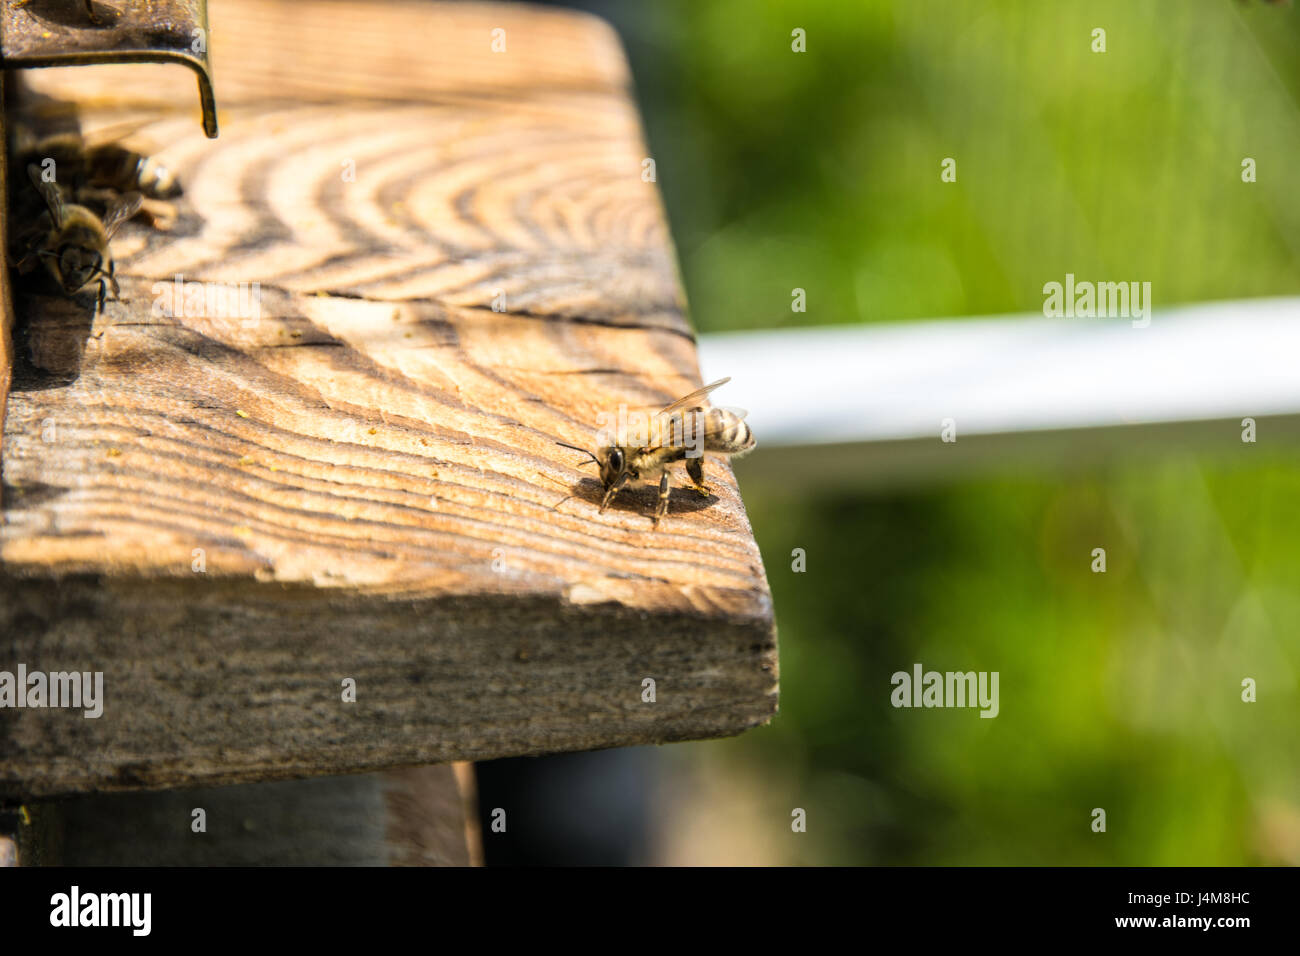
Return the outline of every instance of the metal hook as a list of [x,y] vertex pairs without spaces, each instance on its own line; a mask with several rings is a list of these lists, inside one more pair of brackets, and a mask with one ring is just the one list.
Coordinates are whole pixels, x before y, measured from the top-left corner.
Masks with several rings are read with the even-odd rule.
[[32,68],[89,64],[145,62],[172,62],[186,65],[196,72],[205,134],[212,139],[218,135],[216,107],[209,60],[207,0],[153,0],[149,4],[125,3],[118,7],[99,0],[11,0],[0,9],[0,66],[7,68]]

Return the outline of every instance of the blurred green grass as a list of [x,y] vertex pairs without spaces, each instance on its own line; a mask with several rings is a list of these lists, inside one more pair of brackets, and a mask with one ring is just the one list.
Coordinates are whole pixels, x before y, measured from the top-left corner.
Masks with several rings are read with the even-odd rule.
[[[1300,476],[1294,459],[1263,437],[1234,460],[1182,454],[1061,477],[1020,475],[915,490],[815,496],[749,481],[737,467],[772,586],[781,637],[782,711],[773,724],[737,739],[674,749],[674,758],[701,767],[729,766],[776,832],[776,859],[803,863],[966,864],[1300,864]],[[1151,281],[1155,304],[1300,293],[1300,11],[1228,0],[794,2],[790,0],[668,0],[651,5],[594,5],[623,30],[697,328],[708,331],[1040,311],[1043,283],[1064,277]],[[935,670],[999,670],[1002,713],[987,721],[971,710],[894,710],[889,675],[918,661]],[[789,834],[791,807],[808,809],[809,833]],[[1092,548],[1107,548],[1108,573],[1090,572]],[[1258,681],[1258,703],[1240,702],[1242,677]],[[957,159],[957,183],[939,181],[944,157]],[[807,289],[808,312],[790,312],[793,288]],[[807,54],[790,52],[793,28],[807,30]],[[1092,808],[1107,810],[1107,833],[1091,832]],[[807,551],[808,572],[792,573],[790,551]],[[1256,160],[1258,182],[1242,183],[1242,158]],[[1106,29],[1107,53],[1091,52],[1093,28]]]
[[[667,0],[625,24],[648,130],[696,324],[703,331],[811,324],[851,323],[1040,310],[1043,283],[1066,274],[1150,280],[1157,304],[1300,292],[1300,209],[1293,182],[1300,150],[1300,40],[1296,10],[1228,0],[1137,0],[808,2],[780,0]],[[791,314],[790,289],[808,289],[809,311]],[[957,183],[940,183],[940,162],[957,159]],[[807,53],[790,52],[792,28],[807,31]],[[1243,157],[1257,161],[1257,183],[1241,182]],[[1107,52],[1090,51],[1095,27],[1106,29]]]
[[[791,490],[744,486],[773,591],[781,634],[782,712],[772,726],[715,746],[709,757],[746,763],[759,779],[792,773],[789,789],[817,824],[787,847],[794,862],[1004,864],[1220,865],[1299,862],[1300,726],[1300,604],[1296,501],[1300,478],[1294,459],[1240,468],[1176,456],[1160,463],[1066,479],[1007,478],[882,497],[801,498]],[[890,675],[917,662],[936,670],[999,671],[1001,713],[988,721],[972,710],[898,710],[889,705]],[[1107,834],[1090,831],[1092,808],[1107,810]],[[1258,703],[1241,702],[1243,677],[1257,680]],[[1094,547],[1107,549],[1107,573],[1090,571]],[[807,572],[791,570],[793,548],[806,549]],[[863,783],[861,799],[841,799],[846,781]]]

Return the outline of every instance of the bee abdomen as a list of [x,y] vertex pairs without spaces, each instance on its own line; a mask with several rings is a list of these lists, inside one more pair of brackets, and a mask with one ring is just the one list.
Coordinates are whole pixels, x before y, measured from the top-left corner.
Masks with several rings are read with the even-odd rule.
[[170,171],[158,161],[115,144],[102,144],[87,151],[87,163],[90,181],[96,185],[106,186],[124,192],[138,190],[147,197],[159,199],[171,199],[180,195],[183,189]]
[[743,419],[727,409],[714,407],[707,410],[705,428],[707,450],[736,454],[750,450],[755,446],[755,440],[751,430]]

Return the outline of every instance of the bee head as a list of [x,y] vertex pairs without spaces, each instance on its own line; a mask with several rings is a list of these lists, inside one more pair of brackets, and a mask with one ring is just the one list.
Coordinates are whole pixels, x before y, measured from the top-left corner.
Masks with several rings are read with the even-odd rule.
[[57,260],[59,282],[67,294],[74,294],[84,287],[103,271],[103,262],[101,256],[92,249],[68,243],[60,248]]
[[626,466],[625,453],[619,446],[605,446],[598,449],[595,456],[599,466],[602,484],[607,488],[613,485],[622,475]]
[[599,465],[601,482],[604,488],[604,494],[601,510],[604,511],[616,494],[629,479],[625,452],[619,446],[604,446],[599,448],[595,457]]
[[556,442],[560,445],[578,451],[588,456],[591,462],[585,461],[579,464],[594,462],[598,467],[604,491],[603,499],[600,511],[604,511],[617,493],[632,477],[628,469],[627,457],[623,448],[612,444],[598,446],[595,454],[580,447],[563,442]]

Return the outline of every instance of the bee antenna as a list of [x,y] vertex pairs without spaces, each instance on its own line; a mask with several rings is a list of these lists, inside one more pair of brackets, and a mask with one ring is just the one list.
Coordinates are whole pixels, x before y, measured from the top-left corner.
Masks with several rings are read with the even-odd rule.
[[[557,441],[556,444],[582,453],[586,455],[594,462],[599,464],[599,460],[588,450],[575,445]],[[584,465],[588,463],[584,461],[578,464]]]

